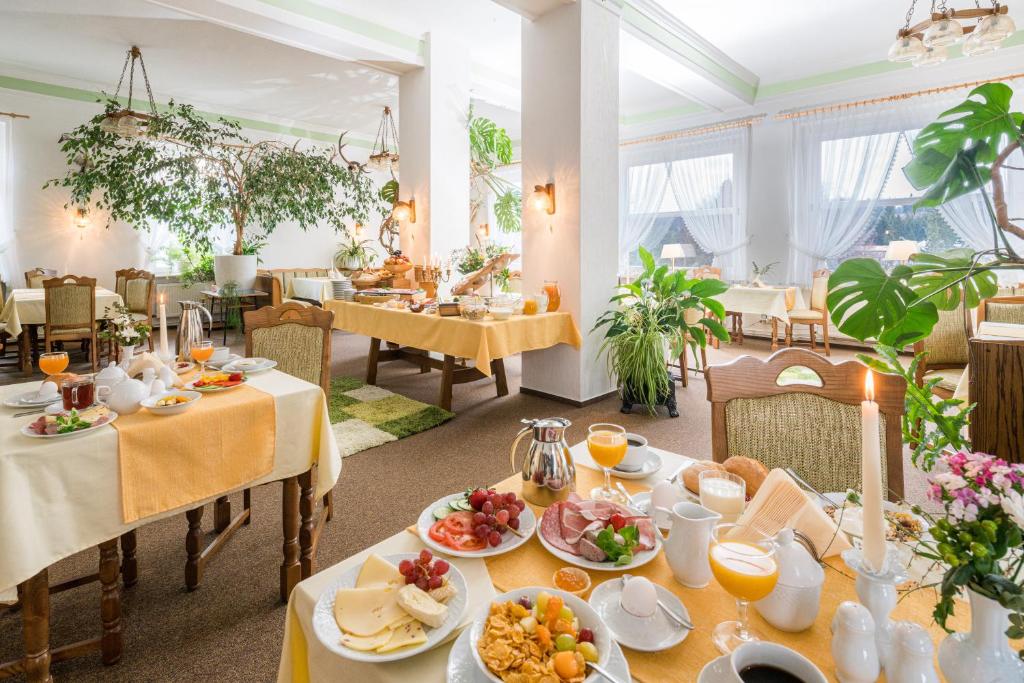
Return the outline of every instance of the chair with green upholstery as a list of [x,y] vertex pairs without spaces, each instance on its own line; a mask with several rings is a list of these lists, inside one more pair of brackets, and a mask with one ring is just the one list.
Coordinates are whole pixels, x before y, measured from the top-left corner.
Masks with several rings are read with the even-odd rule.
[[[731,456],[745,456],[759,460],[769,469],[790,467],[819,491],[841,491],[860,488],[862,447],[861,438],[861,403],[865,397],[866,366],[856,360],[834,364],[821,355],[806,349],[783,349],[765,359],[743,356],[727,364],[710,366],[705,374],[712,411],[712,451],[715,462],[723,462]],[[873,380],[880,416],[880,441],[883,481],[892,500],[902,499],[904,490],[902,424],[906,383],[900,376],[874,373]]]
[[915,355],[923,352],[927,354],[919,364],[915,379],[918,385],[922,386],[931,379],[938,378],[939,382],[933,389],[934,394],[943,398],[952,398],[969,358],[969,340],[973,333],[970,315],[962,303],[956,309],[948,311],[939,311],[939,319],[929,336],[923,340],[914,344]]
[[1024,325],[1024,295],[1016,295],[1012,296],[997,296],[982,301],[979,306],[977,315],[979,327],[982,322],[992,322]]
[[[129,309],[135,320],[152,324],[152,315],[155,307],[156,285],[156,275],[147,271],[130,268],[115,271],[115,291]],[[148,339],[149,350],[154,351],[153,335],[151,334]]]
[[87,346],[93,373],[98,370],[95,299],[96,280],[92,278],[68,275],[60,277],[43,280],[45,314],[44,337],[44,347],[46,352],[51,352],[56,342],[75,341],[82,341]]

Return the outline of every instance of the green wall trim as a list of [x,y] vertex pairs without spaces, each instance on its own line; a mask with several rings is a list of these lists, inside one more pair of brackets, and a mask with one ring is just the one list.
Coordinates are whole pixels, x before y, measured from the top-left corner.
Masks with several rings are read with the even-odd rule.
[[257,0],[261,3],[343,29],[410,52],[422,57],[425,51],[423,40],[358,17],[306,0]]
[[[101,92],[2,75],[0,75],[0,88],[83,102],[96,102],[104,100],[107,96]],[[337,135],[290,125],[205,111],[197,110],[202,117],[209,120],[223,118],[234,121],[246,129],[292,136],[316,141],[333,143],[337,142]],[[372,141],[356,138],[348,138],[347,142],[353,146],[368,149],[372,149]],[[167,104],[157,103],[158,110],[167,110]],[[121,97],[121,101],[126,103],[126,98]]]
[[669,108],[620,117],[619,122],[622,125],[634,125],[653,122],[663,119],[676,117],[699,113],[705,111],[705,108],[697,104],[690,104],[677,107]]

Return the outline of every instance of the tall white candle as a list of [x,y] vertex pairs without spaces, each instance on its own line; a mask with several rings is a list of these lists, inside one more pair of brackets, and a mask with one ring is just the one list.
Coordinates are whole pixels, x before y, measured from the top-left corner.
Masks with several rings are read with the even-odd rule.
[[862,485],[863,527],[863,551],[868,566],[878,573],[883,569],[886,550],[885,533],[885,523],[883,511],[883,492],[881,476],[881,460],[879,430],[879,406],[874,400],[873,374],[869,369],[865,382],[865,392],[866,400],[862,402]]
[[165,293],[161,292],[159,299],[158,311],[160,332],[160,355],[162,359],[166,359],[170,357],[168,345],[168,337],[166,317]]

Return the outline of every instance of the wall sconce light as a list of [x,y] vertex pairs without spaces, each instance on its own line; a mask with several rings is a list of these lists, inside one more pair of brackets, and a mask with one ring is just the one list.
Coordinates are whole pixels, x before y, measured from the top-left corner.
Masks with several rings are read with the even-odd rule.
[[545,185],[536,185],[532,194],[532,203],[535,209],[540,210],[544,210],[547,214],[552,215],[555,213],[555,190],[553,182]]
[[395,206],[392,212],[392,218],[398,221],[405,221],[412,223],[416,223],[415,200],[411,199],[407,201],[398,201]]
[[358,237],[361,236],[364,225],[360,222],[356,222],[353,227],[354,236]]
[[74,224],[75,227],[83,230],[89,227],[88,209],[84,207],[77,207],[75,211]]

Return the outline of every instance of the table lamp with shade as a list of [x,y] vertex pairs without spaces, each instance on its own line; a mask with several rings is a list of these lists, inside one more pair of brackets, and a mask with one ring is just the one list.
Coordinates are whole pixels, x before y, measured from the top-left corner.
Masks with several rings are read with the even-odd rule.
[[920,247],[917,241],[910,240],[896,240],[889,243],[886,250],[884,258],[888,261],[897,261],[903,263],[909,261],[912,256],[920,251]]
[[691,258],[696,256],[696,250],[693,244],[688,243],[684,244],[675,243],[663,245],[660,256],[663,259],[671,259],[673,270],[677,267],[675,263],[676,259],[680,258],[684,259]]

